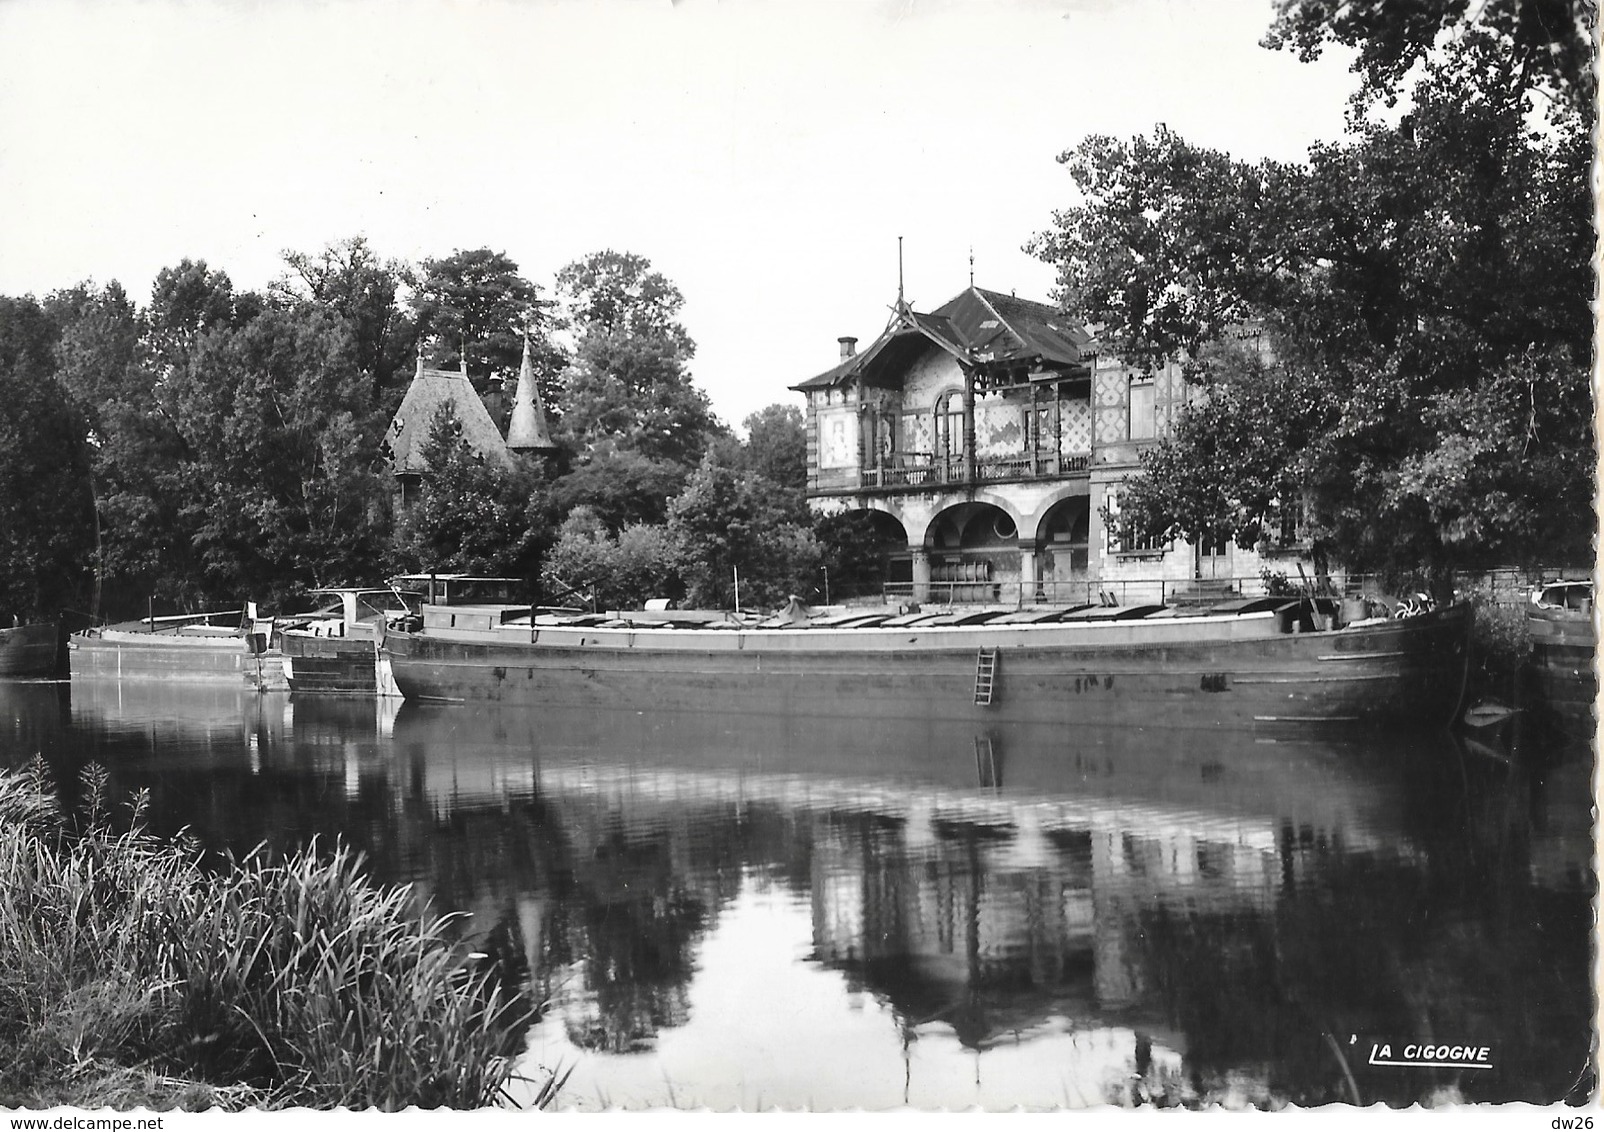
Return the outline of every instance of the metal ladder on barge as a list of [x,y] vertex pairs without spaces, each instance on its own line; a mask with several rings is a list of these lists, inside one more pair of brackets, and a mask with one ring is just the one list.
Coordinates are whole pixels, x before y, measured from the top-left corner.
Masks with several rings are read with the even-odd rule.
[[996,648],[980,648],[977,653],[974,692],[974,703],[979,706],[988,706],[992,704],[996,686],[999,652]]

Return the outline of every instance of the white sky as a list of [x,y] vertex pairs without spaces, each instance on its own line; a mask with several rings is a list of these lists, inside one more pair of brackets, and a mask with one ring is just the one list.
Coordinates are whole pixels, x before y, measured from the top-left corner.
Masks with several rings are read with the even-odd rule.
[[692,373],[729,424],[772,402],[799,403],[786,387],[835,363],[838,336],[875,337],[897,292],[896,237],[904,236],[907,297],[928,310],[967,286],[971,245],[978,285],[1046,300],[1054,273],[1020,249],[1070,198],[1071,180],[1054,158],[1091,132],[1128,137],[1165,122],[1189,140],[1249,158],[1301,159],[1312,141],[1338,138],[1350,79],[1343,56],[1310,65],[1257,46],[1272,17],[1271,0],[756,0],[273,2],[0,0],[0,294],[43,293],[84,280],[118,280],[143,304],[157,270],[189,256],[226,271],[239,288],[261,288],[283,271],[281,255],[362,233],[381,255],[414,260],[487,245],[506,252],[547,291],[558,267],[605,246],[646,254],[688,297],[683,319],[699,347]]

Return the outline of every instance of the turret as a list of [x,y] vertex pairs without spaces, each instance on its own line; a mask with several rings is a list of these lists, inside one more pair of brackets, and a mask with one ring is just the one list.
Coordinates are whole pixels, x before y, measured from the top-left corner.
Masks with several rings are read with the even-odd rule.
[[507,435],[507,448],[518,453],[538,453],[554,451],[557,447],[552,440],[544,412],[532,365],[528,335],[524,339],[522,360]]

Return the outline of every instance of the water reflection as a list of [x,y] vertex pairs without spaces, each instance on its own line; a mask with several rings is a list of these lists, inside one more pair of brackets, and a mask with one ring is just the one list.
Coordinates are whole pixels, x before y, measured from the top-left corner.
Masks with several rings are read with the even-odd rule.
[[[863,1106],[1053,1105],[1224,1097],[1316,1104],[1353,1096],[1405,1103],[1451,1089],[1470,1099],[1554,1100],[1588,1089],[1591,767],[1587,752],[1468,752],[1449,734],[1405,740],[1066,729],[999,723],[975,733],[943,724],[720,714],[715,708],[666,714],[492,711],[154,685],[0,685],[0,762],[43,752],[63,782],[89,758],[108,764],[118,788],[149,787],[158,827],[190,826],[211,846],[289,845],[336,834],[364,849],[380,879],[409,881],[438,909],[467,910],[474,939],[551,1006],[530,1033],[530,1059],[576,1063],[569,1103]],[[1486,1042],[1499,1050],[1494,1071],[1366,1070],[1346,1042],[1359,1034]]]

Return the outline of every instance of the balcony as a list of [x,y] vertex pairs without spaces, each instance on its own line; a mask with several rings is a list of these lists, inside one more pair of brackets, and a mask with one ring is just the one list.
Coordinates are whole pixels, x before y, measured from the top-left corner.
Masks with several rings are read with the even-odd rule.
[[[965,461],[958,455],[912,452],[900,452],[886,456],[877,464],[860,469],[860,486],[865,489],[927,488],[965,484]],[[1034,455],[1019,454],[1002,457],[978,457],[974,469],[976,482],[1014,482],[1055,479],[1089,472],[1090,453],[1061,454],[1053,453],[1038,453]]]

